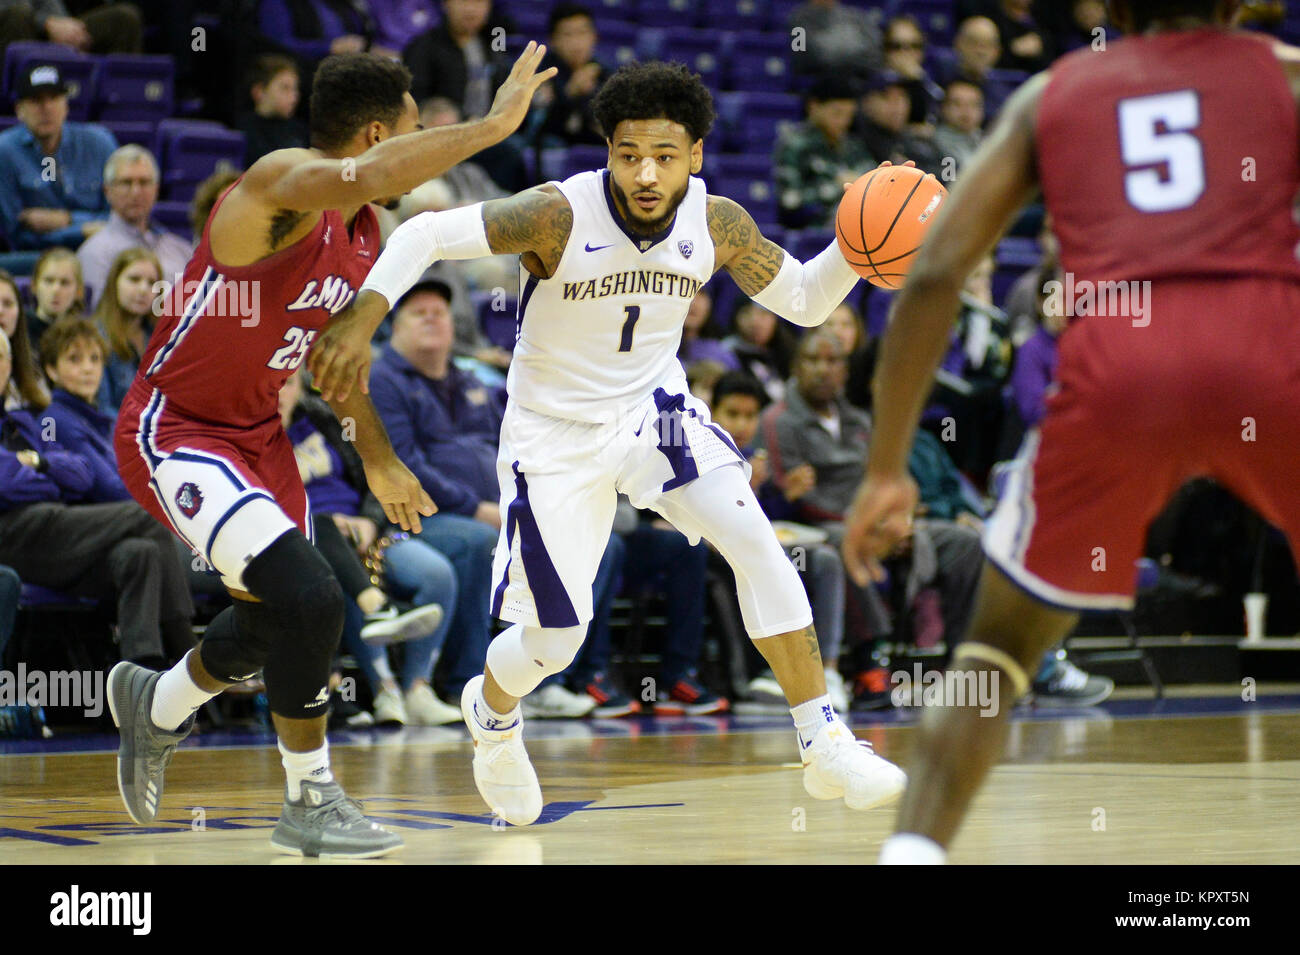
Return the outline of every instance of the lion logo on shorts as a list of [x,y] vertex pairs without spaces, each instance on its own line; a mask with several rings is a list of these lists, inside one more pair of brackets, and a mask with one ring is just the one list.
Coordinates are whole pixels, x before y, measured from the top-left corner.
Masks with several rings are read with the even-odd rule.
[[193,519],[200,509],[203,502],[203,497],[197,485],[192,482],[186,482],[178,489],[175,500],[178,507],[187,518]]

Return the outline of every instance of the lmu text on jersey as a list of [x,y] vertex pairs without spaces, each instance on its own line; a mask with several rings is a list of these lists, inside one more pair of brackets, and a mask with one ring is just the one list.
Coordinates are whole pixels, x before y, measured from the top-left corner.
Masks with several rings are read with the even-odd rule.
[[688,300],[694,299],[701,283],[695,278],[675,273],[653,270],[629,270],[611,274],[585,282],[564,282],[563,299],[576,301],[609,296],[632,294],[649,294],[673,296]]
[[152,310],[155,317],[184,316],[192,310],[219,317],[237,317],[241,319],[241,327],[254,327],[260,323],[261,284],[260,280],[229,280],[217,275],[216,280],[184,281],[183,273],[175,273],[173,282],[160,281],[151,286],[154,297]]

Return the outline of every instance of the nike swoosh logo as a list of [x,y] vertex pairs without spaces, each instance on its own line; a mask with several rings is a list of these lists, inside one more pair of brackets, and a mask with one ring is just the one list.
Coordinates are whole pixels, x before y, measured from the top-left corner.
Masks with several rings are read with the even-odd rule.
[[585,246],[585,251],[589,253],[592,252],[598,251],[612,247],[612,245],[606,245],[593,248],[588,242]]

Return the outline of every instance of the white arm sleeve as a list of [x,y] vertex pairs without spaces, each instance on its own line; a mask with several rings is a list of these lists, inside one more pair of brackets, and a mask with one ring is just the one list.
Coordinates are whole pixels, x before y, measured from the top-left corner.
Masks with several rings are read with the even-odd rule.
[[361,289],[373,291],[385,297],[391,307],[417,282],[426,269],[436,261],[448,259],[459,260],[486,257],[492,254],[487,238],[481,203],[441,212],[425,212],[411,218],[397,228],[389,238],[382,253],[370,271]]
[[786,252],[780,271],[767,287],[752,297],[755,302],[797,325],[810,327],[822,324],[834,309],[842,303],[852,289],[859,277],[846,262],[836,242],[832,241],[828,247],[807,263],[802,263]]

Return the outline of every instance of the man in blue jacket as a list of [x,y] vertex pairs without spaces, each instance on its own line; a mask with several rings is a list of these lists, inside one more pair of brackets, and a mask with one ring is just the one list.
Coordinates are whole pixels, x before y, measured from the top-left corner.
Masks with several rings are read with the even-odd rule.
[[497,442],[502,412],[500,400],[473,375],[459,370],[451,361],[453,323],[450,310],[451,290],[444,282],[429,280],[417,284],[396,304],[391,339],[371,369],[370,394],[398,457],[416,475],[439,509],[433,517],[423,519],[420,538],[448,558],[456,571],[459,597],[440,663],[440,693],[446,698],[458,698],[465,683],[483,670],[490,633],[489,609],[492,557],[500,526],[496,469]]
[[[62,447],[60,425],[48,412],[0,409],[0,563],[13,568],[24,581],[76,595],[116,600],[122,657],[148,666],[165,666],[195,644],[190,624],[194,610],[185,575],[169,533],[133,501],[74,503],[90,499],[96,489],[96,474],[85,458]],[[0,394],[6,389],[12,367],[8,338],[0,335]]]

